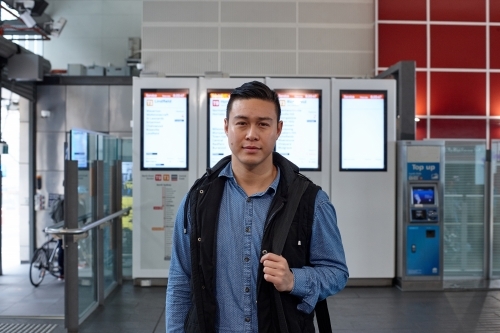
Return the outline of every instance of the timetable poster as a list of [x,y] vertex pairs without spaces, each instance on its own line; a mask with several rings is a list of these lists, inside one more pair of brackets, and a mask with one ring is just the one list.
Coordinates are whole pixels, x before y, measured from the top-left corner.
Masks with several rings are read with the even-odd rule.
[[224,120],[226,117],[226,110],[230,95],[230,91],[225,92],[208,92],[208,135],[209,133],[208,142],[208,166],[211,167],[215,166],[222,158],[228,155],[231,155],[231,151],[229,146],[227,137],[224,130]]
[[142,161],[141,170],[186,170],[188,166],[188,149],[187,145],[188,139],[187,133],[188,129],[188,91],[158,91],[142,91]]
[[341,170],[386,170],[386,128],[385,93],[369,92],[341,92],[341,162]]
[[320,98],[321,96],[320,91],[303,91],[291,92],[277,91],[281,107],[281,119],[283,122],[283,129],[281,135],[276,144],[276,151],[291,161],[303,170],[320,170],[320,118],[321,110]]

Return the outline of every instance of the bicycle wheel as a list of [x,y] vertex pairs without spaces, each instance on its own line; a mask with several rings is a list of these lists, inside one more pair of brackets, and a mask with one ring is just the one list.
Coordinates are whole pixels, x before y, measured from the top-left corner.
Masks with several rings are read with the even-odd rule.
[[45,249],[40,248],[35,251],[30,264],[29,275],[31,284],[36,287],[42,282],[48,268],[47,255]]

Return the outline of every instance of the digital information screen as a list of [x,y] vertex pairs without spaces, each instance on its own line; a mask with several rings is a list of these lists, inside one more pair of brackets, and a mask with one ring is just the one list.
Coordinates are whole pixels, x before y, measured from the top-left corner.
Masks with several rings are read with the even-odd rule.
[[276,151],[294,163],[303,171],[321,171],[321,165],[321,94],[321,90],[276,90],[279,97],[281,108],[281,119],[283,122],[283,129],[281,135],[276,144]]
[[412,201],[414,205],[417,204],[427,204],[434,205],[435,203],[435,194],[434,187],[413,187],[412,190]]
[[188,100],[189,90],[149,89],[142,89],[141,94],[141,170],[188,170]]
[[224,130],[224,120],[226,117],[226,109],[230,96],[231,90],[223,90],[225,91],[217,90],[209,90],[207,93],[208,116],[207,131],[208,135],[207,144],[208,144],[207,151],[208,167],[213,167],[224,157],[231,154],[231,150],[230,150],[227,137]]
[[340,171],[387,171],[386,135],[387,129],[387,106],[386,99],[387,95],[386,91],[363,91],[340,91]]
[[73,128],[70,132],[70,159],[78,162],[78,169],[88,169],[88,132],[81,130],[73,130]]

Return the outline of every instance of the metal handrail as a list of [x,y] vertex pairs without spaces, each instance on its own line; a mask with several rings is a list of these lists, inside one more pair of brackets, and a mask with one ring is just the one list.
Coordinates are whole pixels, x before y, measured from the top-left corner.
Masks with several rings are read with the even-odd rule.
[[101,219],[84,226],[85,227],[74,229],[68,229],[60,228],[46,227],[45,230],[46,233],[51,234],[68,235],[83,234],[89,230],[94,228],[117,217],[128,214],[132,208],[128,207],[105,217]]

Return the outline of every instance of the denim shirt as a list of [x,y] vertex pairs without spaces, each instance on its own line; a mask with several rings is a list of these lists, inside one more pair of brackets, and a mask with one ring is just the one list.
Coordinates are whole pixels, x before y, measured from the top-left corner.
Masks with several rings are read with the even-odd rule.
[[[248,197],[242,188],[235,182],[230,163],[218,175],[227,177],[221,203],[217,230],[216,283],[215,288],[217,304],[216,332],[258,332],[257,311],[257,279],[261,244],[266,216],[279,183],[280,171],[267,190]],[[307,313],[313,311],[317,302],[343,289],[347,281],[348,273],[340,234],[337,227],[335,210],[326,193],[320,189],[315,201],[315,211],[311,238],[310,261],[314,267],[293,268],[294,278],[294,287],[291,294],[303,299],[297,309]],[[166,324],[167,332],[183,332],[184,321],[188,311],[192,304],[191,298],[190,280],[191,274],[189,234],[190,230],[190,223],[188,223],[188,234],[183,234],[183,214],[186,197],[184,197],[179,208],[174,227],[172,255],[168,279],[166,309]]]

